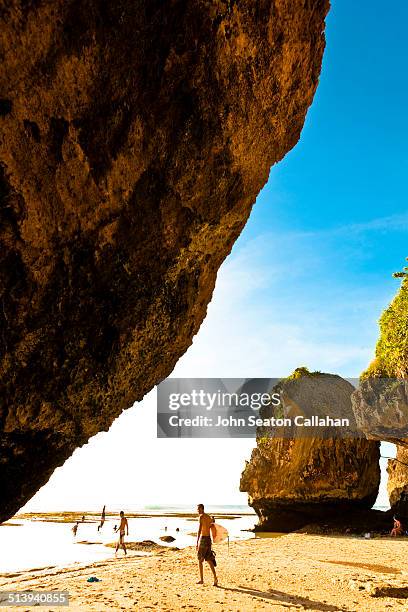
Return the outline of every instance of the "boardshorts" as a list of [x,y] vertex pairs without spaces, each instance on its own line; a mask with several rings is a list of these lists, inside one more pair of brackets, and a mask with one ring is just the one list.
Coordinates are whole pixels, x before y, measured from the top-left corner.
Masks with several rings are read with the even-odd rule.
[[198,560],[202,562],[205,561],[213,561],[212,542],[210,536],[201,536],[197,553]]

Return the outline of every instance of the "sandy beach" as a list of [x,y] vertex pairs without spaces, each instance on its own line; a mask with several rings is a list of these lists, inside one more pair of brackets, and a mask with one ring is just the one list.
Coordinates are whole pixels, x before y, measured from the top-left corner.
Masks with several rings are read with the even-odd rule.
[[[24,572],[0,578],[0,590],[52,589],[70,591],[70,611],[138,610],[150,609],[171,612],[178,610],[198,610],[228,612],[263,610],[310,610],[322,612],[408,610],[408,593],[406,560],[408,553],[408,540],[381,538],[366,540],[354,537],[322,536],[293,533],[279,537],[235,542],[216,546],[220,587],[212,587],[209,569],[205,567],[205,586],[196,585],[197,569],[195,550],[191,547],[180,550],[159,551],[152,556],[138,557],[133,554],[87,565],[34,572]],[[89,576],[96,576],[101,582],[87,583]]]

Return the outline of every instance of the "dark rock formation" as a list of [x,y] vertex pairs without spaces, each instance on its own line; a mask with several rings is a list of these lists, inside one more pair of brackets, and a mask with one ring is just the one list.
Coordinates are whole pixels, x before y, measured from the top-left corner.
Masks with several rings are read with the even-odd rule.
[[169,535],[164,535],[166,536],[160,536],[160,540],[165,542],[170,543],[174,541],[175,541],[175,539],[174,537]]
[[295,145],[318,82],[324,45],[324,20],[329,0],[211,0],[83,0],[9,0],[0,6],[0,241],[0,371],[1,377],[0,406],[0,520],[8,518],[46,482],[55,468],[92,435],[108,429],[114,418],[170,373],[201,324],[214,287],[217,270],[245,224],[257,194],[267,180],[270,167]]
[[389,534],[393,523],[393,515],[391,510],[383,511],[373,509],[367,510],[355,510],[343,514],[326,517],[318,522],[310,523],[300,529],[299,532],[313,534],[336,535],[352,534],[361,536],[369,532],[374,535],[377,534]]
[[[379,458],[379,443],[361,438],[338,438],[328,437],[333,430],[312,429],[306,433],[299,427],[288,430],[291,437],[282,437],[289,434],[283,429],[264,428],[260,429],[256,447],[241,477],[241,490],[249,493],[249,502],[259,516],[258,530],[291,531],[309,523],[324,522],[335,517],[343,518],[352,513],[371,508],[377,496],[380,479]],[[353,386],[338,376],[317,373],[312,374],[302,369],[278,385],[274,392],[280,391],[283,402],[283,416],[292,416],[296,414],[315,415],[329,414],[353,419],[351,400]]]

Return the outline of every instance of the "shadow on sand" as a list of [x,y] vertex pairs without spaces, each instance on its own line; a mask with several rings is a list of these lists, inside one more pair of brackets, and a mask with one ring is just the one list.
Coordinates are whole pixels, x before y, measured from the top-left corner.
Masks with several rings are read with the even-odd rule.
[[304,597],[296,596],[280,591],[272,589],[268,591],[264,591],[243,587],[232,588],[219,585],[219,588],[229,591],[246,594],[258,598],[272,600],[277,603],[286,603],[291,605],[289,606],[297,606],[321,612],[344,612],[348,608],[339,608],[336,606],[313,600]]
[[378,573],[401,574],[401,570],[396,568],[391,567],[377,564],[365,563],[348,561],[334,560],[319,560],[323,563],[328,563],[336,565],[340,565],[348,567],[353,567],[361,569],[366,569],[371,572]]
[[374,597],[385,597],[403,599],[408,599],[408,587],[404,586],[382,585],[376,587]]

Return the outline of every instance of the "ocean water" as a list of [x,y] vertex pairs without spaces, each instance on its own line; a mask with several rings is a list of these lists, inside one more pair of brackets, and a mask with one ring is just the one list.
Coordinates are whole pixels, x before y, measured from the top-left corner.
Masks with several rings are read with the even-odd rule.
[[390,505],[379,504],[375,504],[373,507],[374,510],[387,511],[390,509]]
[[[119,518],[108,516],[101,532],[96,531],[99,521],[96,513],[85,513],[86,521],[80,524],[75,538],[72,532],[73,522],[53,522],[39,518],[19,518],[17,514],[14,518],[0,526],[0,575],[44,568],[67,566],[73,564],[80,564],[103,560],[114,557],[114,549],[104,545],[118,540],[113,527],[119,523]],[[176,515],[191,513],[191,507],[175,506],[171,507],[151,506],[135,511],[146,516],[129,519],[129,536],[126,541],[136,541],[151,540],[162,545],[167,545],[159,539],[163,535],[172,535],[176,540],[167,546],[184,547],[194,545],[196,540],[197,517]],[[245,539],[256,537],[250,531],[256,522],[256,516],[246,507],[229,506],[217,507],[208,507],[210,513],[226,515],[215,520],[229,530],[230,540]],[[129,514],[136,512],[128,509]],[[143,555],[149,553],[131,553]],[[118,555],[124,555],[121,550]]]
[[[52,567],[63,567],[75,564],[84,564],[114,557],[114,549],[104,545],[116,541],[117,537],[113,527],[119,523],[118,513],[115,517],[108,516],[102,530],[98,533],[99,511],[84,512],[87,521],[79,524],[77,535],[73,537],[72,528],[75,522],[55,522],[44,519],[44,515],[28,519],[17,516],[0,526],[0,575]],[[167,543],[160,541],[160,536],[169,535],[174,537],[175,541],[166,545],[181,548],[196,545],[197,516],[193,515],[191,506],[146,506],[138,509],[125,509],[126,514],[139,514],[144,516],[129,517],[129,536],[126,541],[136,541],[151,540],[162,545]],[[262,537],[262,533],[256,535],[250,531],[257,522],[257,517],[248,506],[209,506],[205,509],[211,514],[216,514],[216,522],[228,528],[230,541]],[[387,510],[388,506],[374,506],[380,510]],[[136,553],[132,551],[128,554],[146,555],[151,553]],[[124,555],[121,550],[118,555]]]
[[[0,526],[0,574],[12,573],[22,571],[57,566],[69,565],[76,562],[83,563],[105,559],[112,555],[112,550],[100,544],[92,545],[78,544],[77,542],[90,536],[95,541],[95,534],[91,533],[91,525],[84,524],[82,534],[80,530],[75,542],[71,529],[73,524],[14,519]],[[93,532],[97,529],[94,526]]]

